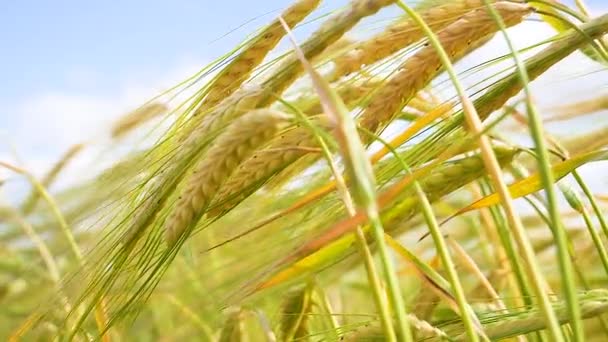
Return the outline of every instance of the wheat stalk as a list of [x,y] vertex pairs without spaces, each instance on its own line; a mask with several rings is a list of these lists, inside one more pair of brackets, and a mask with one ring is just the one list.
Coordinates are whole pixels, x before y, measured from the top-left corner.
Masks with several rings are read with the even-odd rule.
[[[412,314],[408,314],[407,317],[408,322],[420,336],[418,340],[425,339],[437,338],[440,340],[449,340],[449,336],[445,332],[426,321],[419,318]],[[364,341],[386,341],[385,331],[379,326],[365,326],[342,336],[341,341],[347,342]]]
[[273,137],[279,128],[285,121],[287,117],[284,113],[266,109],[252,111],[234,121],[216,140],[185,181],[185,185],[179,196],[174,208],[166,223],[165,237],[168,245],[172,246],[182,238],[186,239],[192,224],[196,223],[224,182],[250,154]]
[[[405,19],[394,23],[388,27],[382,32],[365,41],[356,44],[351,51],[338,57],[334,61],[334,69],[330,78],[333,79],[348,75],[358,70],[364,65],[370,65],[385,58],[390,56],[395,53],[424,38],[424,33],[414,21],[410,19]],[[482,7],[486,4],[484,0],[458,0],[456,1],[448,1],[443,4],[431,7],[420,14],[424,20],[435,31],[440,30],[457,20],[468,12]]]
[[[212,86],[199,108],[199,112],[212,107],[231,94],[248,78],[256,67],[260,65],[269,52],[274,49],[285,33],[278,18],[263,30],[236,56],[231,61],[221,72],[213,82]],[[319,4],[321,0],[301,0],[296,2],[283,12],[280,15],[285,21],[289,27],[293,27],[313,11]]]
[[[402,108],[442,70],[442,63],[433,46],[428,45],[419,51],[415,55],[408,59],[399,67],[399,71],[382,87],[375,93],[370,103],[362,113],[361,126],[371,131],[376,131],[392,119],[396,113]],[[471,44],[499,30],[493,17],[485,7],[470,12],[438,33],[439,41],[449,54],[451,59],[456,59],[470,51]],[[501,15],[508,26],[514,25],[522,21],[525,15],[529,14],[532,9],[528,5],[508,2],[498,2],[493,5]]]

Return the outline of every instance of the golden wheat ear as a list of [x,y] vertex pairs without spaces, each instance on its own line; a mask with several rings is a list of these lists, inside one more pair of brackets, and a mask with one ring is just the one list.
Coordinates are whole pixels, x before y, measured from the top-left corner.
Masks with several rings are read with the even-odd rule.
[[[315,136],[312,132],[301,127],[295,127],[280,134],[269,144],[267,148],[258,150],[237,169],[217,195],[217,204],[214,208],[212,215],[218,215],[227,211],[233,208],[255,191],[273,176],[287,167],[300,158],[310,153],[310,151],[318,147]],[[321,129],[328,129],[331,127],[326,117],[322,116],[315,120],[315,124]]]
[[[275,19],[269,26],[264,29],[222,70],[217,78],[213,82],[212,86],[199,108],[199,112],[205,110],[214,106],[238,89],[240,85],[246,81],[256,67],[260,65],[269,52],[273,50],[284,35],[285,31],[282,27],[278,19]],[[285,21],[289,27],[293,27],[316,9],[321,0],[301,0],[296,2],[282,13],[280,15]]]
[[[369,105],[365,109],[361,116],[361,126],[370,131],[374,132],[386,125],[416,94],[430,83],[440,72],[444,67],[433,45],[428,45],[409,58],[398,68],[398,72],[392,76],[388,82],[375,93]],[[500,29],[496,24],[493,16],[486,8],[482,7],[468,13],[441,31],[437,35],[440,43],[449,54],[451,59],[456,59],[471,51],[471,48],[477,47],[476,42],[494,33]],[[507,26],[512,26],[521,22],[533,9],[527,5],[509,2],[498,2],[493,5],[503,18]]]
[[[411,19],[407,18],[398,21],[390,25],[382,32],[369,39],[356,44],[352,50],[338,57],[333,61],[334,65],[334,69],[330,77],[332,80],[349,75],[359,70],[365,65],[370,65],[375,63],[394,54],[423,39],[425,35],[422,29]],[[447,1],[436,6],[432,6],[419,14],[432,30],[438,31],[458,20],[467,13],[485,6],[485,0],[458,0],[454,1]]]
[[282,125],[286,123],[289,116],[281,112],[265,109],[250,111],[230,124],[223,133],[218,136],[203,158],[194,168],[186,180],[186,185],[180,194],[173,210],[166,223],[165,237],[168,245],[172,246],[182,238],[186,238],[192,226],[205,212],[211,201],[227,179],[246,158],[254,151],[273,137]]

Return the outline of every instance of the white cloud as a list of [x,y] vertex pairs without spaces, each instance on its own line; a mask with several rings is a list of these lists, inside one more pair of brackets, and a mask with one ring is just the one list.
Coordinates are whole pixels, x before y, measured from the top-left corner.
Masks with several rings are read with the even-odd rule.
[[[119,117],[138,107],[146,101],[190,76],[204,66],[204,62],[186,61],[169,69],[164,73],[147,73],[145,78],[127,75],[116,85],[111,93],[95,93],[89,89],[104,76],[83,68],[76,67],[65,74],[66,81],[71,87],[80,90],[70,92],[51,89],[27,97],[22,101],[6,104],[7,112],[11,115],[2,121],[6,124],[0,131],[0,160],[21,165],[36,175],[41,176],[73,145],[79,143],[90,143],[85,151],[65,170],[56,186],[60,188],[68,184],[65,180],[73,181],[91,176],[91,166],[100,167],[106,166],[116,158],[116,154],[99,154],[109,142],[109,130],[113,121]],[[10,198],[20,197],[27,188],[22,182],[12,182],[4,187],[4,193]],[[13,174],[0,168],[0,179],[16,179]]]

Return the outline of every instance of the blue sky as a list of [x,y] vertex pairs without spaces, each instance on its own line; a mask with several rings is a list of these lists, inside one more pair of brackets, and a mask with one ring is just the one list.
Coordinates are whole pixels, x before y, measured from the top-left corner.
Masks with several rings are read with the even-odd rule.
[[73,73],[78,70],[98,73],[104,75],[95,83],[86,85],[89,91],[108,91],[127,74],[137,77],[169,68],[186,60],[213,57],[229,49],[239,38],[236,34],[209,44],[213,40],[249,19],[280,8],[286,3],[282,0],[248,1],[223,1],[190,0],[168,1],[74,1],[61,0],[57,1],[0,1],[0,38],[6,50],[0,56],[0,73],[5,81],[0,86],[0,98],[3,102],[26,98],[30,93],[52,89],[80,89],[84,84],[74,84]]
[[[199,60],[208,60],[229,50],[244,34],[243,30],[218,40],[211,42],[246,21],[286,6],[290,2],[283,0],[246,1],[185,0],[163,1],[156,0],[100,1],[79,1],[73,0],[37,1],[0,1],[0,40],[4,46],[4,51],[0,56],[0,73],[4,81],[0,85],[0,102],[7,103],[26,99],[30,94],[50,90],[71,90],[87,92],[109,92],[128,75],[133,78],[140,77],[145,78],[181,64]],[[95,82],[80,82],[74,73],[96,74]],[[590,8],[598,6],[606,0],[588,0]],[[7,113],[2,113],[0,117],[5,120]],[[336,1],[325,1],[333,6]],[[262,17],[259,23],[266,21]]]
[[[52,1],[5,1],[0,1],[0,41],[3,45],[3,51],[0,55],[0,104],[0,159],[9,158],[11,143],[34,166],[52,160],[70,145],[96,135],[102,126],[161,90],[172,85],[212,60],[228,51],[245,36],[249,29],[262,26],[291,2],[283,0],[244,1],[187,0],[161,1],[157,0],[95,1],[58,0]],[[589,7],[601,12],[600,6],[606,8],[605,0],[587,0]],[[333,9],[347,0],[326,1],[324,6]],[[257,19],[225,37],[229,32],[252,19]]]

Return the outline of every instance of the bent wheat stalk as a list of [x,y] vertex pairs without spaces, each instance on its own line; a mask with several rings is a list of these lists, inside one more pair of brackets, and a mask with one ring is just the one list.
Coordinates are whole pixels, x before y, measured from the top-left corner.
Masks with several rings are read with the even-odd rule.
[[225,181],[236,168],[254,151],[273,137],[282,124],[286,122],[287,115],[281,112],[265,109],[261,109],[250,112],[236,120],[219,136],[202,159],[195,167],[190,176],[186,179],[186,183],[178,198],[173,211],[166,223],[165,237],[168,246],[173,247],[178,240],[187,238],[192,227],[204,213],[212,199]]

